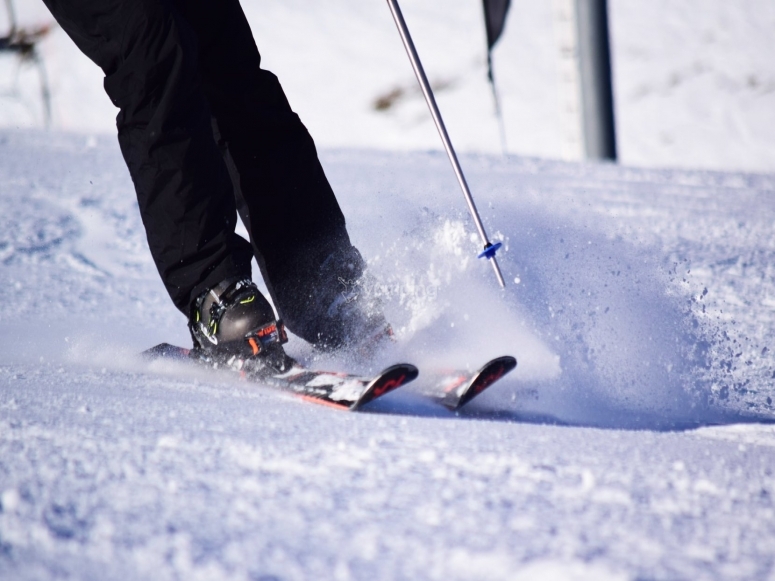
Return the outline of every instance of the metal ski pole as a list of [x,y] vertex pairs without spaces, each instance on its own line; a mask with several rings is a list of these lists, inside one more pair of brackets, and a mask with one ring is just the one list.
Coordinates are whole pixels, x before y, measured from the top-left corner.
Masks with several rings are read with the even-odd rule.
[[478,258],[486,258],[491,262],[500,286],[505,288],[505,283],[495,256],[498,249],[502,246],[500,242],[493,244],[489,241],[466,180],[449,137],[429,83],[412,40],[401,11],[396,0],[387,0],[388,4],[414,71],[455,173],[484,246],[483,250],[478,254]]

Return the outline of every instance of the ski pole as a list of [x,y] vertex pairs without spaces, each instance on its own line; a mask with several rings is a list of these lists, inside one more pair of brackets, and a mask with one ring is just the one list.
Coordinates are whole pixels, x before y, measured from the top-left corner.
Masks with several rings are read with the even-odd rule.
[[399,6],[396,0],[387,0],[390,9],[412,66],[454,171],[483,244],[485,248],[478,254],[478,258],[486,258],[491,262],[500,286],[505,288],[505,283],[495,256],[498,249],[502,246],[500,242],[493,244],[489,241],[466,180],[451,142],[432,91]]

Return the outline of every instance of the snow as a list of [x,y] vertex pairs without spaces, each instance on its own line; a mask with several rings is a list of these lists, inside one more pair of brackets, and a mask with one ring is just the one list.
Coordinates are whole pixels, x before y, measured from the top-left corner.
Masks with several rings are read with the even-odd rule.
[[[763,171],[775,171],[775,6],[770,0],[687,0],[609,1],[618,148],[621,161],[629,165]],[[389,149],[398,151],[440,149],[440,143],[384,0],[332,0],[313,4],[299,0],[242,0],[266,68],[279,75],[291,103],[321,146]],[[543,2],[513,2],[504,34],[493,54],[510,154],[581,160],[578,81],[573,58],[575,48],[569,12],[574,0]],[[486,74],[485,34],[480,0],[402,0],[401,5],[455,146],[462,151],[500,153],[501,143]],[[58,27],[39,46],[51,85],[54,128],[113,135],[116,110],[102,90],[102,72],[82,54]],[[37,69],[0,54],[0,127],[41,127],[43,120]],[[20,24],[29,28],[52,19],[41,0],[13,0]],[[388,109],[376,110],[376,100],[398,94]],[[5,28],[5,16],[0,10],[0,35]]]
[[[314,367],[372,370],[400,359],[419,365],[417,389],[404,388],[352,414],[309,404],[265,387],[195,370],[144,365],[135,354],[161,341],[188,342],[184,319],[169,302],[149,256],[129,177],[114,139],[53,132],[0,131],[0,286],[5,289],[0,334],[0,579],[232,579],[257,581],[311,579],[774,579],[775,573],[773,322],[775,315],[775,176],[569,163],[514,156],[464,155],[461,159],[489,231],[507,247],[499,256],[509,286],[500,291],[488,265],[476,259],[472,225],[443,154],[326,149],[323,162],[348,218],[353,239],[370,262],[399,342],[367,362],[319,356],[293,338],[288,351]],[[519,358],[519,368],[456,415],[425,401],[418,391],[436,367],[476,367],[489,357],[509,353]]]
[[[102,73],[56,28],[40,45],[53,93],[53,132],[36,131],[43,118],[36,69],[0,56],[0,281],[5,298],[0,320],[0,579],[228,579],[256,581],[387,579],[511,580],[775,579],[775,238],[775,174],[775,153],[774,6],[767,0],[610,3],[620,165],[562,162],[580,158],[566,1],[513,3],[504,37],[494,52],[510,154],[502,157],[485,68],[480,2],[401,0],[404,11],[488,230],[505,248],[499,255],[508,288],[499,290],[489,265],[477,259],[474,231],[384,2],[243,0],[266,67],[279,74],[292,103],[315,137],[328,175],[345,211],[353,240],[367,258],[399,342],[368,361],[322,356],[292,336],[288,352],[318,369],[373,371],[401,359],[419,365],[419,380],[352,415],[305,403],[266,387],[179,366],[143,364],[136,353],[161,341],[189,344],[185,320],[172,306],[151,262],[134,194],[113,133],[115,110],[102,91]],[[478,368],[488,357],[516,355],[518,368],[456,415],[430,403],[420,395],[436,368]],[[51,19],[39,0],[16,0],[19,22],[27,27]],[[398,94],[391,108],[377,112],[375,99]]]

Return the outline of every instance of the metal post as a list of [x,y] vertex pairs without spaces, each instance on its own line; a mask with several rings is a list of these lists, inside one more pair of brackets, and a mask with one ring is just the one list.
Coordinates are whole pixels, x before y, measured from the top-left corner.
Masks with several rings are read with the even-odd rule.
[[6,0],[7,14],[8,14],[10,31],[8,36],[12,39],[15,35],[17,29],[17,25],[16,16],[12,0]]
[[389,6],[400,35],[428,106],[451,163],[484,246],[484,250],[478,256],[485,257],[491,262],[500,286],[505,288],[505,282],[494,254],[501,245],[500,242],[494,245],[489,241],[462,170],[444,124],[430,85],[420,61],[401,11],[396,0],[387,0]]
[[581,83],[582,119],[586,157],[590,159],[607,159],[615,161],[617,157],[609,36],[609,32],[606,0],[575,0],[578,42],[579,64]]

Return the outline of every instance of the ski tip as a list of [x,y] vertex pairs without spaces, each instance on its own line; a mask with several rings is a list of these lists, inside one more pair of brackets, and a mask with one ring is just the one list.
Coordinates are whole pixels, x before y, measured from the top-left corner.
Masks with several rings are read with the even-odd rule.
[[412,381],[419,376],[419,369],[414,365],[407,363],[399,363],[389,367],[380,372],[379,377],[383,377],[390,374],[397,373],[404,373],[406,377],[405,383]]
[[517,365],[517,360],[512,356],[502,356],[493,359],[486,363],[474,376],[466,387],[454,398],[449,398],[443,405],[452,411],[458,410],[514,369]]
[[493,359],[483,366],[483,370],[491,366],[495,365],[499,365],[503,366],[504,371],[504,375],[508,373],[517,367],[518,363],[515,357],[506,355]]
[[418,368],[413,365],[406,363],[401,363],[386,368],[371,381],[359,399],[352,404],[349,409],[354,411],[366,404],[412,381],[418,377],[419,373]]

